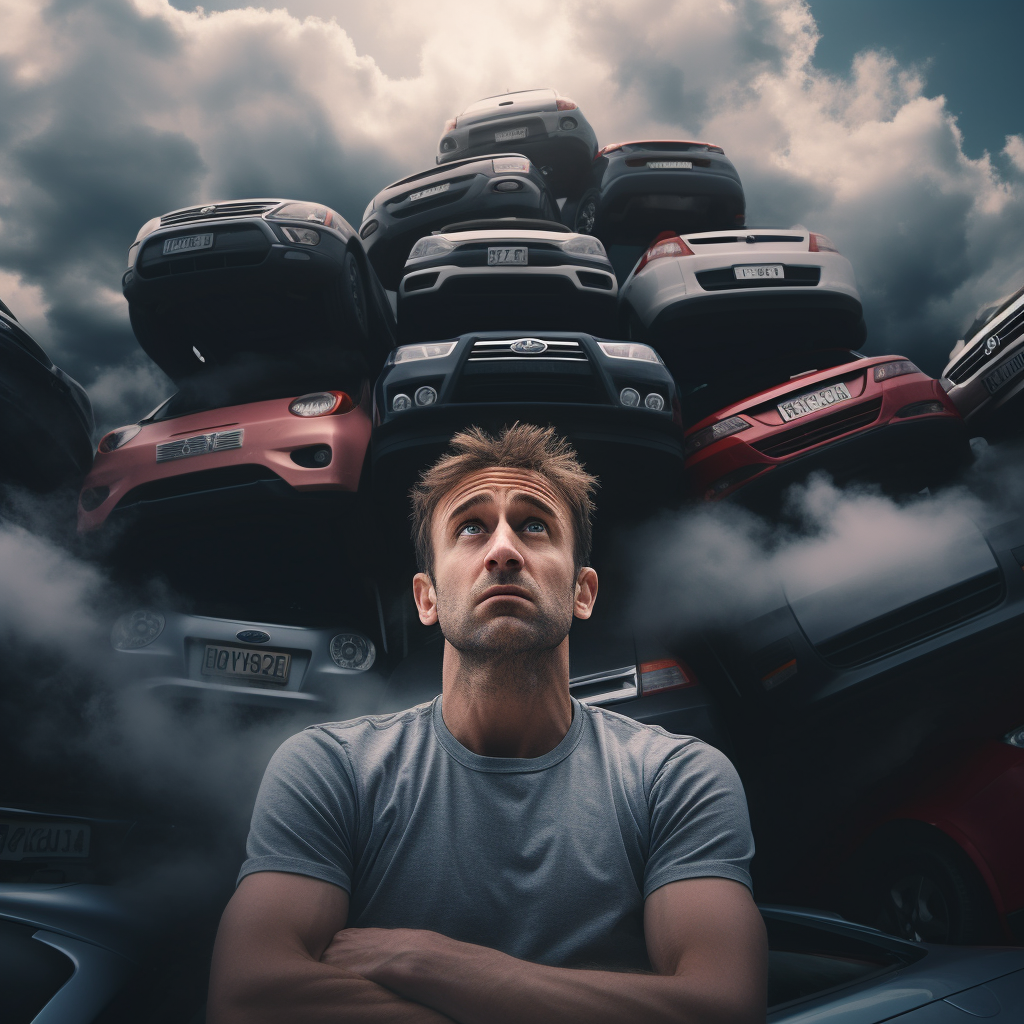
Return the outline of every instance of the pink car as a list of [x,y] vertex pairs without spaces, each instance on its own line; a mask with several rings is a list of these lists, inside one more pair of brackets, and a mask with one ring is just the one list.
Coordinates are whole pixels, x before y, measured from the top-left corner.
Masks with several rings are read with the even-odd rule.
[[114,510],[123,511],[175,499],[206,495],[210,500],[251,491],[253,500],[270,495],[295,496],[296,492],[356,492],[371,432],[371,401],[369,384],[363,379],[352,395],[339,389],[304,393],[300,390],[276,398],[289,382],[281,379],[260,388],[248,388],[248,397],[262,400],[210,405],[211,389],[205,384],[183,388],[139,423],[114,429],[100,440],[94,466],[83,484],[78,507],[78,532],[87,533],[103,525]]

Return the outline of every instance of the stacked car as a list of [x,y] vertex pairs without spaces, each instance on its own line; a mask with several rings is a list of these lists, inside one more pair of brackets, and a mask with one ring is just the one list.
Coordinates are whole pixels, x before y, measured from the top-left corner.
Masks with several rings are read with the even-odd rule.
[[[459,430],[475,425],[495,431],[518,420],[556,427],[603,484],[594,536],[597,564],[622,565],[621,528],[683,503],[734,502],[776,516],[790,486],[821,470],[841,483],[871,481],[900,496],[948,482],[971,460],[970,435],[1006,436],[1024,380],[1022,292],[982,310],[936,381],[901,354],[863,355],[867,331],[853,267],[826,235],[800,227],[748,227],[741,177],[721,146],[687,139],[645,139],[602,146],[579,105],[551,89],[487,96],[444,124],[434,165],[385,186],[368,202],[357,230],[326,203],[282,198],[232,199],[175,210],[147,221],[130,247],[122,284],[136,340],[177,389],[142,420],[104,433],[93,456],[88,401],[0,304],[0,406],[16,458],[5,478],[79,486],[78,527],[86,547],[125,584],[126,603],[110,613],[110,679],[179,708],[211,703],[259,719],[322,720],[355,707],[392,711],[437,694],[444,638],[419,622],[410,595],[409,488]],[[623,586],[573,629],[569,691],[579,699],[728,748],[749,780],[800,748],[795,723],[840,748],[851,722],[884,733],[852,695],[925,691],[1003,645],[1024,618],[1024,533],[1015,522],[962,538],[929,576],[793,580],[738,630],[697,637],[653,636],[631,619]],[[772,945],[770,999],[780,1016],[845,1006],[847,989],[888,991],[896,975],[945,957],[911,943],[1020,939],[1024,898],[1010,868],[1024,853],[1020,829],[998,832],[977,804],[985,786],[1020,793],[1023,712],[1008,696],[965,751],[963,772],[933,788],[909,785],[846,822],[829,865],[851,863],[896,829],[899,858],[872,860],[858,878],[866,909],[850,912],[901,937],[787,909],[764,908]],[[106,914],[81,869],[112,822],[21,808],[0,822],[19,841],[10,907],[34,899],[30,866]],[[76,820],[82,850],[31,849],[20,819],[33,817],[39,830]],[[795,803],[754,782],[748,787],[755,813],[798,816]],[[17,920],[95,944],[89,908],[80,935],[32,908]],[[995,978],[985,962],[962,986]]]

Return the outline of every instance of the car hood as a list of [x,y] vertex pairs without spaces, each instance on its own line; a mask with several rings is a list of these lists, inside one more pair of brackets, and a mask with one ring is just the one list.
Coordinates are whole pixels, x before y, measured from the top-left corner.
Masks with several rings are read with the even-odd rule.
[[783,587],[792,611],[811,643],[815,645],[909,604],[997,569],[999,564],[977,525],[959,516],[927,516],[923,511],[920,519],[907,521],[895,516],[889,531],[874,529],[858,543],[832,544],[826,541],[801,546],[800,552],[783,566]]

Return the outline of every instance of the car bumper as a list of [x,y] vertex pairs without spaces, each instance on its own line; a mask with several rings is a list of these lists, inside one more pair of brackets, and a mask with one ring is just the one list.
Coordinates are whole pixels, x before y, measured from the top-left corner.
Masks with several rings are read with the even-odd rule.
[[[1002,357],[987,364],[972,377],[962,383],[951,385],[947,395],[960,412],[972,433],[990,437],[994,440],[1019,431],[1018,419],[1024,396],[1024,340],[1008,350]],[[1000,373],[1011,374],[1000,384],[999,377]],[[996,387],[992,391],[987,381],[991,381]]]
[[[371,422],[362,406],[339,416],[304,418],[287,414],[243,425],[243,447],[162,462],[156,462],[156,445],[175,439],[162,429],[157,436],[146,428],[123,448],[98,456],[82,490],[109,489],[100,505],[88,511],[80,501],[78,512],[79,532],[85,533],[101,527],[113,510],[164,501],[209,503],[215,491],[207,489],[213,477],[205,471],[232,470],[242,467],[258,467],[268,472],[266,478],[242,485],[254,493],[338,491],[356,493],[370,439]],[[292,453],[321,444],[331,448],[331,461],[325,468],[308,468],[295,463]],[[204,419],[213,423],[223,411],[219,409]],[[212,481],[218,493],[231,484]],[[238,483],[238,474],[224,478]],[[146,487],[162,483],[164,487]]]
[[526,267],[496,272],[494,268],[451,266],[407,273],[398,294],[400,335],[403,342],[443,339],[479,330],[581,331],[607,337],[617,314],[617,287],[613,272],[563,264],[555,267]]
[[[954,413],[924,415],[902,419],[895,418],[896,408],[884,409],[871,424],[781,459],[770,458],[735,435],[707,448],[702,459],[692,459],[687,468],[691,493],[706,500],[730,499],[757,510],[774,509],[786,487],[817,471],[828,473],[839,485],[854,479],[896,483],[911,491],[938,484],[951,477],[968,465],[971,455],[967,432],[960,417]],[[901,397],[897,406],[902,406],[921,399]]]

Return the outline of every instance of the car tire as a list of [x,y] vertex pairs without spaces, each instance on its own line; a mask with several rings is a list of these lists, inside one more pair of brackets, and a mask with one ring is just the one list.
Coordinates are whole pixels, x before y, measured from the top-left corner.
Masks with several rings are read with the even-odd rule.
[[562,210],[562,222],[576,233],[592,235],[597,222],[598,203],[601,195],[597,189],[587,189],[577,200],[567,200]]
[[895,837],[885,844],[877,843],[861,880],[856,906],[850,908],[855,919],[907,940],[947,944],[982,944],[1000,941],[1000,929],[990,894],[976,867],[964,851],[945,835],[934,830],[903,837]]
[[343,259],[341,276],[332,293],[340,326],[339,333],[340,339],[346,348],[354,348],[369,359],[372,347],[369,309],[370,293],[364,270],[358,257],[349,249]]

